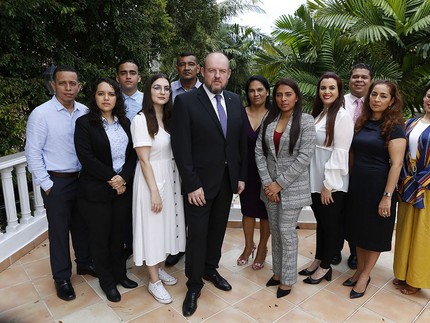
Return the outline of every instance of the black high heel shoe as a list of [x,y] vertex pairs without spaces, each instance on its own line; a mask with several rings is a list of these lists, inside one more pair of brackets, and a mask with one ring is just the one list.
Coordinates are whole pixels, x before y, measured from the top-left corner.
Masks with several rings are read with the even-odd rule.
[[314,279],[310,276],[303,280],[304,283],[311,284],[318,284],[324,279],[328,280],[326,281],[331,281],[332,277],[332,269],[330,266],[330,268],[325,274],[325,275],[318,279]]
[[349,278],[341,284],[344,286],[350,287],[354,287],[355,286],[357,282],[355,281],[356,282],[351,281],[351,279]]
[[309,276],[313,274],[318,268],[318,267],[312,271],[309,271],[308,268],[306,268],[304,269],[297,273],[300,275],[305,276]]
[[287,290],[284,290],[279,287],[278,286],[277,293],[277,298],[279,298],[289,295],[291,291],[291,289]]
[[351,299],[359,298],[363,296],[364,296],[365,292],[366,291],[369,284],[371,280],[370,276],[367,283],[365,290],[362,292],[360,293],[353,290],[355,289],[351,289],[350,296]]
[[280,280],[275,280],[272,276],[266,284],[267,287],[271,286],[275,286],[280,285]]

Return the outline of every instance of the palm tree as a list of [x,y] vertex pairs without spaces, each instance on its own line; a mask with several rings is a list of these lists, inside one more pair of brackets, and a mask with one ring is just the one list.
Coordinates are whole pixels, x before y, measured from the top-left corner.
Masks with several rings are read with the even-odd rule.
[[[424,85],[428,80],[430,73],[429,55],[430,51],[430,0],[316,0],[308,2],[308,8],[314,12],[317,23],[329,29],[338,29],[348,38],[355,41],[362,48],[361,57],[374,57],[378,60],[391,61],[393,69],[397,69],[398,78],[391,79],[398,83],[406,105],[412,114],[418,110],[422,103],[421,92]],[[387,75],[380,75],[386,78],[391,78]]]

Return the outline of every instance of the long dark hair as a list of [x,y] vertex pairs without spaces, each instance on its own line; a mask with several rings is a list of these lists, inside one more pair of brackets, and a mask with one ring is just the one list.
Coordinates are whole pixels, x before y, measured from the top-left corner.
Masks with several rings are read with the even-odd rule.
[[373,90],[375,86],[379,84],[383,84],[387,86],[389,90],[391,96],[394,100],[393,104],[384,111],[381,117],[382,122],[380,126],[381,128],[381,132],[385,140],[385,146],[388,145],[392,132],[396,126],[396,125],[400,124],[404,127],[404,121],[402,113],[402,99],[398,88],[392,81],[388,80],[379,80],[374,82],[373,82],[365,98],[362,108],[362,112],[360,116],[357,120],[355,127],[355,133],[359,132],[363,127],[366,122],[371,119],[373,112],[370,106],[370,97]]
[[269,111],[266,118],[263,122],[262,133],[262,146],[264,155],[267,157],[267,147],[264,137],[265,139],[266,130],[268,125],[275,120],[280,113],[281,112],[276,102],[276,97],[277,91],[280,85],[286,85],[292,88],[297,97],[297,101],[293,109],[292,118],[293,118],[292,123],[290,130],[289,153],[292,154],[296,143],[299,137],[300,133],[300,127],[302,112],[302,96],[297,84],[295,81],[289,78],[282,78],[276,82],[273,91],[273,95],[272,104],[269,108]]
[[[153,103],[151,91],[152,85],[155,81],[161,78],[165,79],[169,82],[169,86],[171,85],[170,81],[166,75],[159,73],[160,74],[155,74],[149,77],[146,82],[144,88],[144,97],[142,105],[142,110],[139,112],[143,112],[146,118],[148,131],[151,137],[154,138],[157,133],[159,129],[159,125],[157,120]],[[170,131],[170,124],[172,113],[172,95],[170,91],[168,102],[163,106],[163,115],[162,120],[165,131],[168,132]]]
[[248,93],[251,82],[256,81],[258,81],[263,84],[263,85],[268,93],[268,96],[266,97],[265,106],[269,110],[271,105],[270,100],[270,86],[268,81],[267,80],[267,79],[260,75],[253,75],[251,76],[250,76],[245,85],[245,89],[247,100],[248,106],[251,106],[251,101]]
[[331,72],[327,72],[322,75],[318,82],[317,87],[316,94],[313,106],[312,115],[315,119],[323,110],[323,103],[320,97],[320,86],[323,79],[327,79],[331,78],[335,79],[337,84],[338,90],[338,97],[332,104],[328,109],[327,113],[326,124],[326,137],[324,143],[325,147],[330,147],[333,141],[334,136],[334,132],[335,120],[338,112],[340,108],[344,108],[344,103],[343,84],[341,78],[335,73]]
[[124,101],[120,88],[117,82],[110,78],[102,77],[95,82],[90,98],[89,105],[89,120],[90,124],[94,125],[98,125],[102,126],[101,110],[97,105],[95,98],[99,84],[104,82],[110,85],[114,90],[116,98],[116,102],[115,106],[112,111],[112,115],[117,117],[120,124],[124,127],[127,123]]

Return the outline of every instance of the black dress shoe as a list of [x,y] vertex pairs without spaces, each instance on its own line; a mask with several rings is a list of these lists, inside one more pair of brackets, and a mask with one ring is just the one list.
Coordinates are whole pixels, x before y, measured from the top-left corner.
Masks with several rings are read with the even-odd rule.
[[231,285],[217,272],[214,273],[209,275],[207,274],[204,275],[203,278],[210,281],[214,284],[214,286],[221,290],[228,291],[232,289]]
[[347,262],[350,269],[357,269],[358,262],[357,261],[357,256],[351,254],[349,257]]
[[136,288],[138,285],[138,283],[132,280],[127,277],[121,279],[118,283],[124,287],[129,289]]
[[196,311],[197,307],[197,299],[199,298],[200,294],[200,292],[194,292],[188,291],[184,300],[182,308],[184,317],[185,316],[190,316]]
[[349,279],[351,278],[349,278],[341,284],[344,286],[351,287],[352,287],[356,285],[356,281],[354,282]]
[[332,258],[331,262],[332,263],[330,264],[337,265],[341,262],[342,258],[341,254],[340,253],[336,255]]
[[332,277],[332,269],[330,266],[330,268],[326,273],[325,275],[318,279],[314,279],[310,276],[302,281],[308,284],[318,284],[324,279],[328,280],[326,281],[331,281]]
[[299,275],[308,276],[312,275],[318,268],[319,267],[315,268],[313,271],[309,271],[307,268],[302,270],[299,272],[298,273]]
[[121,300],[121,296],[119,292],[115,286],[114,288],[106,290],[104,290],[105,293],[108,300],[112,302],[119,302]]
[[71,280],[65,280],[56,282],[55,283],[55,285],[58,297],[63,300],[68,301],[75,299],[76,297],[73,287],[70,281]]
[[363,296],[364,296],[366,290],[370,282],[371,279],[370,276],[366,285],[366,287],[364,291],[360,293],[355,291],[354,289],[351,289],[350,296],[351,299],[359,298]]
[[90,275],[97,278],[98,276],[95,267],[92,265],[91,265],[86,268],[77,268],[77,274],[80,275]]
[[287,290],[284,290],[278,287],[277,292],[277,298],[280,298],[288,295],[289,293],[290,295],[291,289]]
[[167,256],[166,260],[165,261],[165,266],[171,267],[172,266],[176,265],[181,258],[185,253],[186,252],[179,252],[179,253],[175,255],[171,255]]
[[272,276],[266,284],[267,287],[271,286],[275,286],[280,285],[280,280],[275,280]]

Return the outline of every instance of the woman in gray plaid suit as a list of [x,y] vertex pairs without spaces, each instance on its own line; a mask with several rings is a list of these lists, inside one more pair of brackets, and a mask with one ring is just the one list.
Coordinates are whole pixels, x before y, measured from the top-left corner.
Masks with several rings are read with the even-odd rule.
[[288,295],[293,285],[297,280],[297,257],[298,239],[296,229],[297,221],[302,207],[311,204],[311,198],[309,172],[309,166],[315,147],[315,129],[313,119],[310,115],[302,113],[302,97],[296,82],[288,78],[282,78],[274,86],[272,106],[262,124],[262,129],[257,140],[255,154],[259,174],[263,185],[260,197],[265,203],[268,212],[270,228],[272,235],[272,257],[274,274],[266,284],[268,286],[280,285],[277,292],[278,298]]

